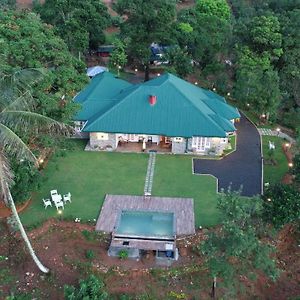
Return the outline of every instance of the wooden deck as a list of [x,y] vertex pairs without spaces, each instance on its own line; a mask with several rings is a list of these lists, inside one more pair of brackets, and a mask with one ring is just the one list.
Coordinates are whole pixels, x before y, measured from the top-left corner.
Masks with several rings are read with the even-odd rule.
[[96,224],[96,231],[114,232],[116,224],[121,211],[126,210],[130,210],[160,212],[169,212],[174,213],[176,228],[176,236],[195,234],[194,208],[193,199],[191,198],[180,198],[158,197],[150,197],[144,198],[144,196],[118,195],[111,195],[107,194],[105,198],[101,211]]

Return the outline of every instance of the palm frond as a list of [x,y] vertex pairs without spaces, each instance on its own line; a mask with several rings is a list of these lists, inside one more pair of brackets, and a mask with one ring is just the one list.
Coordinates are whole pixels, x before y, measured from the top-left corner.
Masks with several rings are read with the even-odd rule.
[[26,159],[31,161],[36,162],[36,158],[35,156],[28,147],[17,134],[13,133],[15,132],[0,122],[0,143],[2,151],[4,151],[8,153],[13,154],[19,159]]
[[2,198],[7,206],[8,202],[8,196],[7,192],[8,192],[7,188],[8,186],[12,186],[13,182],[13,174],[8,162],[8,161],[2,151],[0,151],[0,201]]
[[73,128],[70,126],[64,124],[46,116],[36,113],[28,111],[13,111],[15,110],[10,111],[6,110],[6,111],[0,113],[0,123],[4,124],[10,128],[15,131],[22,130],[22,132],[39,134],[37,133],[47,133],[51,135],[56,135],[61,134],[68,136],[73,132]]
[[31,89],[31,87],[43,79],[45,74],[45,69],[41,68],[26,68],[28,69],[24,69],[17,71],[14,72],[11,77],[11,83],[12,85],[17,87],[18,89],[22,91]]
[[[34,99],[31,94],[30,91],[25,91],[23,94],[16,97],[12,94],[8,99],[7,96],[9,95],[2,94],[2,97],[0,94],[0,111],[3,112],[9,110],[29,110],[33,108],[34,106]],[[2,93],[1,86],[0,88],[0,89]]]
[[43,69],[35,69],[27,69],[16,71],[11,74],[4,74],[0,72],[0,88],[1,92],[0,97],[0,111],[3,111],[5,109],[12,109],[25,110],[29,107],[32,108],[34,103],[31,91],[32,86],[43,79],[45,73]]

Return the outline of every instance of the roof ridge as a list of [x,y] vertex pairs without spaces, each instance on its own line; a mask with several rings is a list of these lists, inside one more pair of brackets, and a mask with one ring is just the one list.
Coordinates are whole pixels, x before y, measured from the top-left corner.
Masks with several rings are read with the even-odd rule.
[[141,85],[140,84],[136,85],[130,86],[122,90],[124,91],[130,88],[136,88],[136,89],[127,95],[117,103],[114,105],[109,109],[105,112],[100,115],[97,118],[95,114],[95,119],[90,123],[89,124],[89,119],[88,121],[84,127],[84,129],[89,127],[91,125],[96,121],[103,118],[104,117],[109,113],[112,111],[127,99],[130,94],[131,96],[133,92],[134,93],[138,90],[140,89]]
[[[182,91],[175,86],[173,82],[170,81],[170,84],[172,84],[182,96],[186,99],[196,108],[197,112],[207,120],[213,122],[218,128],[219,129],[223,132],[224,131],[221,126],[210,117],[209,114],[206,115],[202,113],[202,111],[188,98],[184,95]],[[204,103],[206,107],[216,115],[217,115],[215,111],[210,108],[206,103],[202,102],[203,103]],[[209,118],[207,117],[208,115],[209,117]]]

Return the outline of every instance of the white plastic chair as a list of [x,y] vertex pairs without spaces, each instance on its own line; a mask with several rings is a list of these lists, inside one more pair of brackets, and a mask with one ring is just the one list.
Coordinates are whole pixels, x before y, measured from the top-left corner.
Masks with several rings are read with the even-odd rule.
[[64,205],[63,201],[59,201],[61,202],[55,202],[56,209],[57,209],[58,211],[61,206],[64,210]]
[[56,195],[58,194],[57,190],[51,190],[50,192],[51,196]]
[[71,193],[70,192],[68,193],[64,195],[63,194],[63,199],[64,203],[69,202],[71,203],[72,202],[71,199]]
[[45,209],[49,206],[53,207],[52,206],[52,204],[50,200],[51,199],[43,199],[43,201]]

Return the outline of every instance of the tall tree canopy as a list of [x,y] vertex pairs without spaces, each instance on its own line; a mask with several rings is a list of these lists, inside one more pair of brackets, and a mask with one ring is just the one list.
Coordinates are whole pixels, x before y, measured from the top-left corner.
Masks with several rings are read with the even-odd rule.
[[63,120],[67,122],[71,119],[76,109],[75,105],[71,100],[87,81],[87,77],[84,73],[84,64],[79,61],[71,55],[62,39],[54,34],[53,26],[42,23],[40,19],[36,14],[25,11],[11,11],[0,11],[0,68],[9,73],[13,70],[17,69],[36,68],[46,68],[48,71],[44,78],[39,85],[34,87],[33,95],[37,98],[36,108],[38,112],[52,117],[59,120]]
[[192,29],[187,33],[180,28],[177,32],[179,42],[182,47],[187,46],[194,59],[199,62],[201,67],[217,62],[217,54],[223,54],[227,52],[230,39],[231,39],[231,15],[230,8],[225,0],[219,0],[217,1],[210,0],[198,1],[195,7],[181,11],[178,15],[178,23],[188,24]]
[[259,240],[259,236],[262,234],[260,216],[262,207],[260,199],[242,199],[238,193],[228,193],[219,197],[218,203],[218,207],[222,216],[222,224],[220,229],[210,232],[207,239],[200,245],[200,249],[207,259],[206,263],[209,269],[210,273],[214,278],[221,277],[224,281],[225,285],[232,287],[240,287],[237,276],[244,275],[250,278],[255,276],[256,270],[262,270],[268,276],[274,279],[277,277],[278,273],[275,262],[270,256],[274,250],[271,245],[264,243]]
[[118,0],[115,6],[116,11],[120,14],[124,16],[124,21],[121,25],[121,34],[124,40],[125,38],[129,57],[141,64],[145,66],[145,80],[149,80],[149,70],[150,48],[151,43],[155,43],[169,45],[174,43],[171,33],[173,29],[172,26],[174,23],[176,14],[175,3],[177,1],[169,0],[153,0],[149,1],[145,0]]
[[247,105],[252,110],[259,115],[264,114],[272,115],[276,114],[280,99],[279,81],[279,77],[277,72],[271,64],[270,55],[266,52],[260,55],[253,52],[248,48],[246,47],[239,50],[238,55],[236,75],[236,80],[234,88],[234,97],[239,101]]
[[46,0],[44,4],[40,4],[37,1],[33,9],[40,14],[42,20],[47,23],[55,26],[55,28],[59,34],[67,44],[70,50],[74,53],[85,51],[88,47],[95,49],[106,40],[103,31],[103,30],[109,26],[111,21],[106,7],[102,1],[96,0],[84,0],[86,1],[70,0],[63,1],[59,0]]

